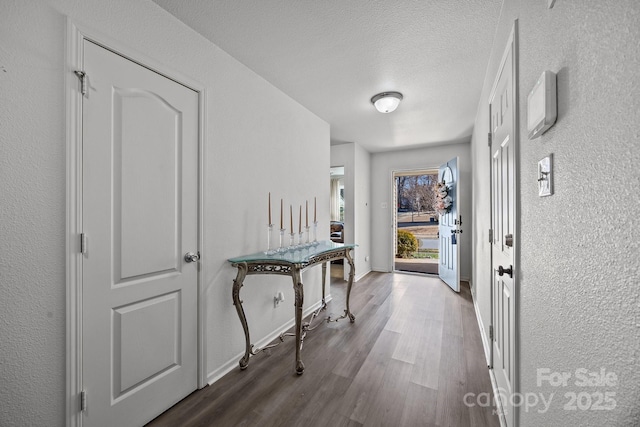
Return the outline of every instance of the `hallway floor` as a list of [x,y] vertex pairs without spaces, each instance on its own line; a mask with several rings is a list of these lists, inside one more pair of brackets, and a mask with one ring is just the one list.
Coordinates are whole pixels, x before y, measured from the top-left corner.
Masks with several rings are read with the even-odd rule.
[[[345,320],[321,325],[306,336],[302,354],[306,369],[302,377],[294,373],[294,339],[290,338],[281,345],[254,356],[245,372],[236,368],[211,386],[195,392],[149,424],[155,426],[368,426],[498,426],[499,422],[491,407],[464,405],[465,394],[472,393],[466,402],[473,403],[481,392],[491,393],[491,384],[468,284],[463,285],[460,294],[453,293],[439,278],[397,273],[371,273],[354,285],[351,297],[351,308],[357,320],[352,324]],[[327,312],[336,315],[343,313],[346,282],[332,274],[331,293],[334,299],[328,304]]]

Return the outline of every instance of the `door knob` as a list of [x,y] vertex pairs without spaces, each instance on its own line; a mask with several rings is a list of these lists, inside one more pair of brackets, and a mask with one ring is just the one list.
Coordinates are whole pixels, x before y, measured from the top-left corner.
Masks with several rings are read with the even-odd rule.
[[192,252],[189,252],[185,254],[184,259],[187,263],[195,262],[199,260],[200,258],[199,252],[196,254]]
[[503,276],[505,273],[509,275],[510,278],[514,277],[513,276],[513,269],[511,264],[509,267],[509,268],[506,269],[501,266],[498,267],[498,274],[499,276]]

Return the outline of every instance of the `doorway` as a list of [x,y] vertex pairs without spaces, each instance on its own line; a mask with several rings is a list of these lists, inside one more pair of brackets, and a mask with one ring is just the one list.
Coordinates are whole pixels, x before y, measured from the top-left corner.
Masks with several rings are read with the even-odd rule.
[[204,386],[203,313],[200,298],[200,250],[202,243],[202,116],[203,88],[179,76],[174,78],[144,65],[152,61],[137,54],[125,56],[127,49],[120,46],[110,47],[87,36],[76,27],[71,25],[70,49],[76,70],[70,74],[69,127],[73,130],[67,147],[70,169],[67,182],[69,211],[67,260],[69,264],[67,329],[69,338],[67,389],[67,403],[73,424],[102,425],[107,418],[113,425],[140,425],[152,419],[199,387]]
[[394,198],[394,271],[397,271],[437,275],[439,271],[439,216],[436,210],[436,185],[438,181],[438,169],[426,169],[422,170],[393,172]]
[[[344,192],[345,180],[345,170],[344,166],[336,166],[330,168],[330,240],[337,243],[344,243],[345,235],[345,214],[344,210],[345,206]],[[343,260],[336,260],[331,262],[330,277],[337,280],[344,280],[344,265]]]
[[491,281],[491,327],[490,331],[491,349],[491,372],[495,385],[499,413],[505,426],[510,427],[517,425],[519,407],[508,397],[517,395],[519,390],[518,377],[519,356],[517,351],[518,345],[519,289],[517,285],[518,277],[518,186],[517,179],[519,166],[517,161],[519,145],[518,114],[517,22],[515,20],[489,100],[490,138],[491,229],[491,256],[492,260]]

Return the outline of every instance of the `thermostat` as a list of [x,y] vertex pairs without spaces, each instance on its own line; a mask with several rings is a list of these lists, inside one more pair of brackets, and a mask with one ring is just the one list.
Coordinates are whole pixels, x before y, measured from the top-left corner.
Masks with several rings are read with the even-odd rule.
[[527,121],[528,135],[529,139],[534,139],[541,135],[555,123],[557,116],[556,81],[556,74],[548,70],[543,72],[530,92],[527,99]]

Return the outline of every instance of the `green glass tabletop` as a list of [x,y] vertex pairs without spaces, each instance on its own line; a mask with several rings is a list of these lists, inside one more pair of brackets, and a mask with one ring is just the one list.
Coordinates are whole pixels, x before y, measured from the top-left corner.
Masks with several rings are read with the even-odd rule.
[[269,255],[262,252],[231,258],[227,260],[233,264],[247,262],[268,262],[272,261],[287,262],[294,264],[304,263],[308,263],[311,258],[337,249],[348,248],[355,248],[357,244],[348,244],[338,243],[328,240],[319,242],[315,245],[310,245],[305,247],[292,249],[285,252]]

